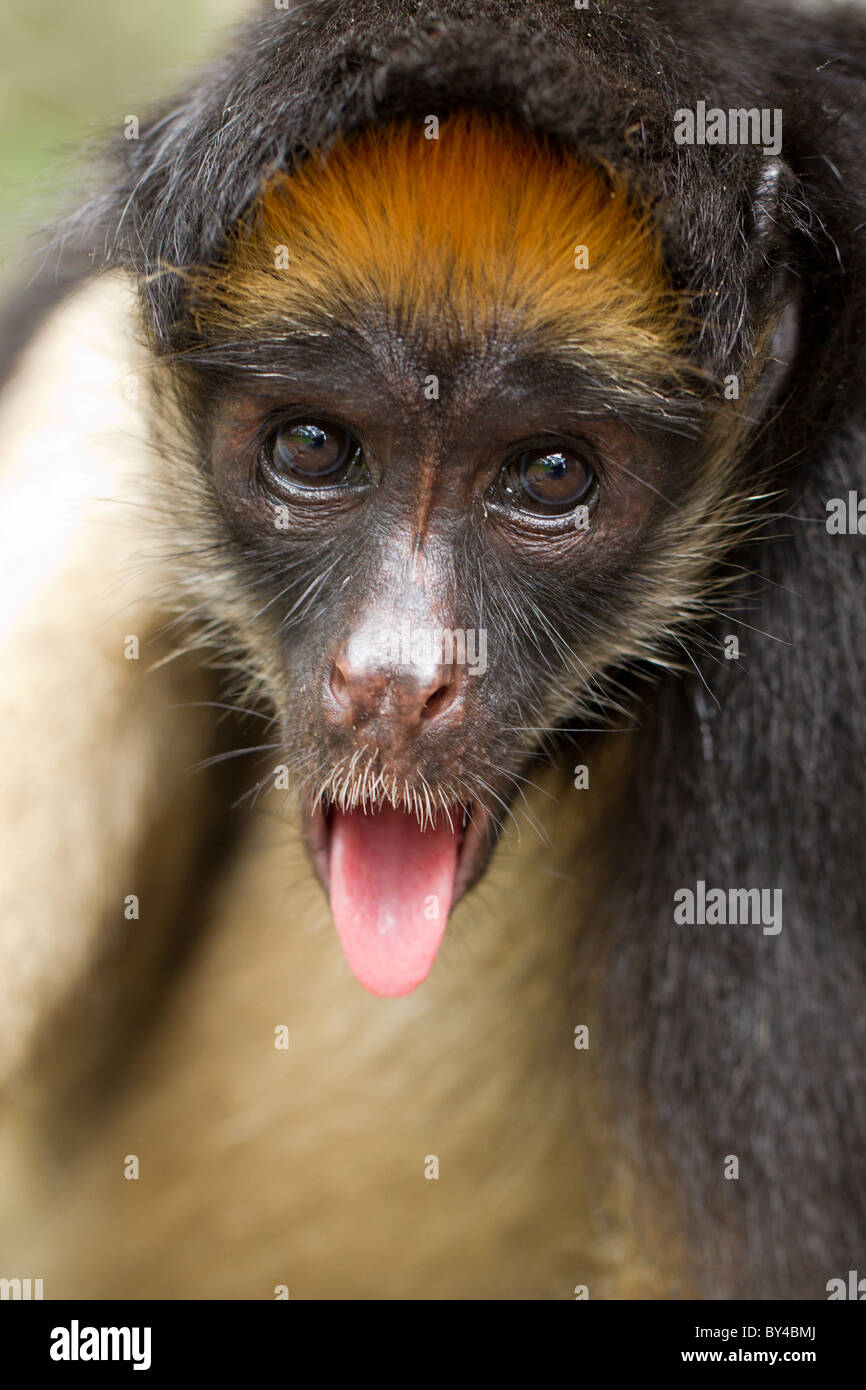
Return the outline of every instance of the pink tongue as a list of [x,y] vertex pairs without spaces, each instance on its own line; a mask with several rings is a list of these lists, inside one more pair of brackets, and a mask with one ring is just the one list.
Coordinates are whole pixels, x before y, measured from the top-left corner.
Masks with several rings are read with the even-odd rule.
[[371,993],[386,997],[408,994],[428,976],[443,937],[453,897],[460,835],[441,818],[433,828],[422,831],[416,817],[388,807],[376,812],[331,812],[330,893],[332,911],[342,949],[355,976]]

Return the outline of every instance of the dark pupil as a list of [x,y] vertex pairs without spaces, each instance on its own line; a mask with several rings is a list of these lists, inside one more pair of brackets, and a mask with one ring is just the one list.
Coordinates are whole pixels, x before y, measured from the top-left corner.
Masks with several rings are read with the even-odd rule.
[[333,427],[326,430],[317,425],[300,423],[283,426],[277,433],[273,448],[273,462],[278,471],[314,479],[326,477],[340,469],[347,459],[349,441],[345,432]]
[[525,455],[521,462],[521,482],[524,490],[534,501],[550,506],[563,506],[576,503],[586,490],[589,479],[587,467],[573,453],[566,451],[558,451],[544,454],[538,452]]

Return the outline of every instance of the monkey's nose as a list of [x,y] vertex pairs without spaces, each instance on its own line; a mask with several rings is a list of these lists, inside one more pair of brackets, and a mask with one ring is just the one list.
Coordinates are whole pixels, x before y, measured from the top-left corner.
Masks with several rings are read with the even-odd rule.
[[459,693],[460,680],[455,666],[437,663],[383,664],[356,647],[339,652],[333,662],[329,680],[331,716],[338,724],[356,727],[373,721],[405,734],[416,734],[425,723],[439,718],[453,705]]

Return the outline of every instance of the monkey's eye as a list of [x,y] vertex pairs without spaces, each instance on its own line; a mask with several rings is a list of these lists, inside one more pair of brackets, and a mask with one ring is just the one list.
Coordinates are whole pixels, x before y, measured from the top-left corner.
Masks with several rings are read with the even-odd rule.
[[360,444],[347,430],[337,424],[305,420],[295,420],[281,425],[265,440],[261,455],[262,467],[268,481],[275,486],[311,489],[326,489],[362,486],[370,481]]
[[511,508],[536,515],[554,516],[568,514],[588,496],[595,480],[595,472],[589,457],[589,449],[581,450],[574,445],[549,449],[539,448],[523,452],[506,465],[495,488],[495,500]]

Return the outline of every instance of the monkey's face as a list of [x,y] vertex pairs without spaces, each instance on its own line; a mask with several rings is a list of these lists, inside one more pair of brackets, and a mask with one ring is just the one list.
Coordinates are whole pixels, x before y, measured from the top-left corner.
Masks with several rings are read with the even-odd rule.
[[427,976],[453,903],[481,876],[534,753],[562,721],[600,720],[608,673],[626,660],[656,655],[660,637],[692,604],[705,564],[676,552],[698,518],[705,524],[719,498],[694,462],[710,445],[696,439],[696,405],[677,370],[680,306],[668,289],[654,233],[604,177],[524,136],[468,116],[444,122],[438,143],[406,128],[365,138],[267,189],[254,223],[237,234],[226,266],[198,287],[207,471],[220,535],[232,558],[231,595],[213,585],[211,607],[237,631],[278,712],[284,758],[304,799],[308,838],[349,962],[361,982],[380,995],[404,994]]

